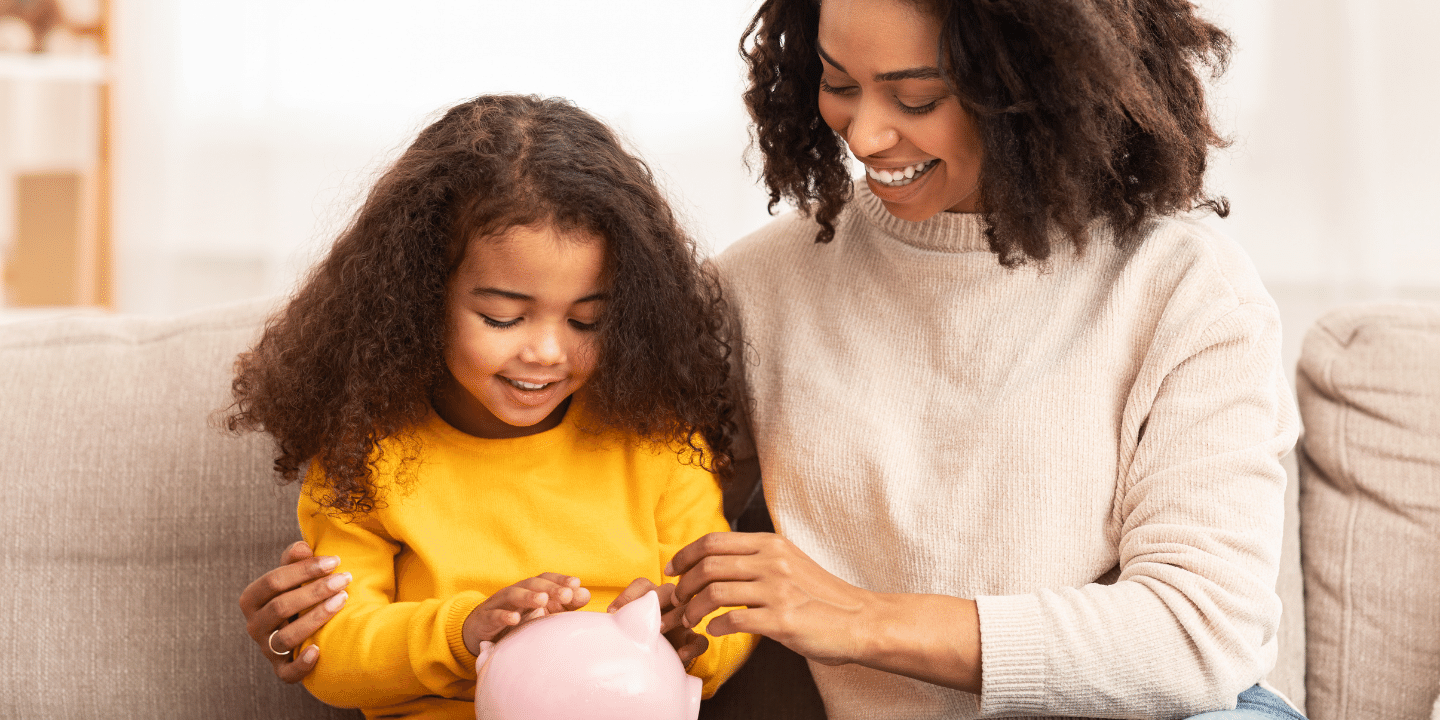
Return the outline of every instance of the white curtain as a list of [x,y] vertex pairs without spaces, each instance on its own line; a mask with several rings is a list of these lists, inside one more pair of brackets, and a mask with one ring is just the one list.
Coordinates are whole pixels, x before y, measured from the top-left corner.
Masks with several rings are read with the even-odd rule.
[[[374,175],[438,109],[481,92],[518,91],[567,96],[620,128],[660,174],[695,233],[717,251],[766,220],[764,195],[741,162],[747,139],[736,45],[755,3],[750,0],[670,0],[509,2],[336,0],[261,0],[224,4],[205,0],[117,0],[117,292],[124,311],[165,312],[246,296],[285,291],[344,222]],[[1434,127],[1440,108],[1440,4],[1427,0],[1204,0],[1204,10],[1234,32],[1235,60],[1213,94],[1215,115],[1235,144],[1215,156],[1210,186],[1232,200],[1234,213],[1220,225],[1245,246],[1285,311],[1291,356],[1304,326],[1326,306],[1345,300],[1394,296],[1440,298],[1440,232],[1432,219],[1440,152]]]

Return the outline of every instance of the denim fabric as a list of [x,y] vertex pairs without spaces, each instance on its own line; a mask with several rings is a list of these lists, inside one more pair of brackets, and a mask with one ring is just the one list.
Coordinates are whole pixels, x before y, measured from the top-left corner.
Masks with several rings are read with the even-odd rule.
[[1303,715],[1292,708],[1276,694],[1257,684],[1239,694],[1236,709],[1209,712],[1194,716],[1188,720],[1306,720]]

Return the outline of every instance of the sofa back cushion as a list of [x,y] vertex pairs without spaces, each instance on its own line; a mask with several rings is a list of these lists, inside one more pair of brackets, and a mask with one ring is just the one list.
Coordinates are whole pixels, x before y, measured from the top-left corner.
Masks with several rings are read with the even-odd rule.
[[279,683],[246,634],[236,600],[244,585],[275,564],[283,547],[297,539],[294,487],[277,487],[270,469],[270,442],[263,436],[234,437],[215,428],[211,415],[227,405],[233,360],[255,340],[272,302],[251,302],[174,318],[93,316],[0,325],[0,522],[4,580],[0,588],[0,717],[88,718],[93,717],[335,718],[359,716],[325,707],[298,687]]
[[1297,372],[1297,393],[1305,429],[1301,445],[1302,558],[1306,585],[1307,709],[1312,720],[1427,717],[1440,685],[1440,306],[1392,303],[1353,306],[1326,314],[1306,336]]

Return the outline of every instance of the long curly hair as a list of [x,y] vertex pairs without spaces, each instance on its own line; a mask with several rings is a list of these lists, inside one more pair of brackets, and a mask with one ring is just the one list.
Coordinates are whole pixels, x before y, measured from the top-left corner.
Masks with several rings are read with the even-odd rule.
[[[1228,144],[1212,126],[1207,112],[1202,66],[1214,77],[1225,72],[1232,42],[1225,32],[1202,18],[1190,0],[907,0],[942,23],[937,62],[963,106],[975,117],[983,146],[980,193],[990,247],[1007,267],[1048,258],[1056,231],[1082,250],[1088,240],[1087,225],[1098,218],[1107,221],[1121,247],[1138,242],[1149,217],[1206,206],[1223,217],[1229,214],[1228,200],[1206,196],[1203,181],[1209,148]],[[817,52],[819,0],[766,0],[741,37],[740,51],[749,68],[749,86],[743,97],[754,122],[753,139],[763,158],[763,179],[769,191],[771,212],[786,197],[819,223],[818,243],[833,239],[835,220],[852,193],[844,141],[824,125],[816,105],[822,68]]]
[[369,513],[381,499],[371,478],[381,440],[394,437],[405,453],[400,467],[413,469],[418,449],[408,431],[428,415],[432,398],[449,374],[443,359],[446,286],[468,245],[517,226],[548,222],[559,231],[584,231],[604,239],[608,299],[597,330],[597,369],[581,392],[598,430],[615,429],[655,442],[671,443],[723,479],[729,476],[734,405],[727,392],[729,346],[723,337],[724,303],[717,280],[701,267],[695,242],[682,229],[644,162],[626,152],[611,129],[565,100],[513,95],[486,95],[458,105],[426,128],[376,183],[353,220],[282,311],[269,319],[258,345],[238,358],[226,426],[232,431],[265,431],[276,440],[275,468],[283,482],[295,481],[306,462],[319,463],[326,484],[316,499],[339,513]]

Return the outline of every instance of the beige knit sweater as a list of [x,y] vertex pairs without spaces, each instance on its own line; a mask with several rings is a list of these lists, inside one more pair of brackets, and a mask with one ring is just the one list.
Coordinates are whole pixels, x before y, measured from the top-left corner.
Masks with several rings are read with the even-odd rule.
[[979,216],[944,213],[920,224],[894,218],[861,184],[830,245],[815,244],[813,221],[791,214],[738,242],[716,260],[742,327],[750,429],[775,527],[827,569],[855,585],[883,592],[936,593],[977,599],[981,624],[983,690],[979,696],[861,667],[810,665],[831,718],[958,718],[1017,714],[1166,718],[1233,706],[1237,693],[1260,680],[1274,663],[1280,603],[1274,591],[1281,537],[1285,475],[1278,460],[1296,441],[1298,418],[1281,364],[1279,315],[1247,258],[1234,243],[1193,218],[1157,219],[1138,248],[1120,252],[1101,230],[1083,254],[1057,250],[1047,268],[1006,270],[987,248]]

